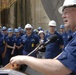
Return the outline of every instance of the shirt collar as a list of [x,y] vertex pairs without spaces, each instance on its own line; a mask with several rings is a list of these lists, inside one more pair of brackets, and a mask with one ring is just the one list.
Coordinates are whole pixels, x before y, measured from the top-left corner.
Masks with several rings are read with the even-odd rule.
[[73,38],[76,34],[76,30],[75,32],[73,32],[72,36]]

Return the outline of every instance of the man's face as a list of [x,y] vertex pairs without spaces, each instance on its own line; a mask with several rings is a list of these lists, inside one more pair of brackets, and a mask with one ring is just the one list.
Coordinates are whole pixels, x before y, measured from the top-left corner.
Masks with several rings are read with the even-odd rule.
[[53,32],[55,31],[55,26],[50,26],[49,29],[52,33]]
[[73,29],[76,25],[76,7],[71,7],[69,8],[65,8],[62,15],[63,20],[66,28],[69,27],[71,29]]
[[3,33],[6,34],[7,34],[7,30],[4,30]]
[[60,32],[64,32],[64,28],[60,28]]
[[32,33],[32,29],[30,28],[26,28],[26,33],[28,34]]
[[17,36],[21,35],[20,34],[18,31],[16,34],[15,32],[16,36]]
[[13,34],[13,32],[9,32],[8,35],[8,36],[12,36]]

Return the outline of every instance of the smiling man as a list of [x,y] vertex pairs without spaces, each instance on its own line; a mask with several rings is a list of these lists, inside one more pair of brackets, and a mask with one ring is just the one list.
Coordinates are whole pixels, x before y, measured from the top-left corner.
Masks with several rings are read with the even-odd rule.
[[53,59],[38,59],[33,57],[27,56],[18,56],[11,58],[10,62],[13,66],[15,63],[19,65],[24,64],[26,64],[32,68],[47,75],[68,75],[68,74],[72,75],[76,75],[76,0],[65,0],[63,5],[62,8],[61,7],[63,14],[62,12],[62,17],[66,27],[69,27],[73,32],[72,39],[71,40],[60,55],[57,57]]

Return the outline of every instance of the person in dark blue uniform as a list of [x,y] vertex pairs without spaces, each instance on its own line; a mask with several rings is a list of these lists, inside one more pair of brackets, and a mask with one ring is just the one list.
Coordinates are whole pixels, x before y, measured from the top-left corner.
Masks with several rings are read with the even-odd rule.
[[47,30],[45,30],[45,35],[49,33],[49,31]]
[[42,27],[38,27],[38,31],[43,30]]
[[64,43],[64,48],[66,46],[68,42],[67,43],[67,38],[68,34],[66,33],[64,25],[60,25],[60,33],[63,39]]
[[37,38],[38,36],[38,39],[40,39],[38,34],[38,30],[36,28],[35,30],[34,28],[33,33]]
[[22,37],[24,35],[23,30],[21,27],[18,27],[19,32]]
[[60,25],[60,34],[64,33],[65,29],[64,25]]
[[5,39],[3,34],[0,32],[0,65],[5,66],[5,62],[4,58],[6,53],[5,43]]
[[62,51],[63,45],[64,45],[62,37],[59,33],[55,31],[56,24],[57,23],[53,20],[49,22],[49,30],[50,30],[49,34],[46,35],[46,39],[48,40],[48,38],[55,34],[57,35],[58,39],[57,41],[53,43],[49,43],[46,47],[45,58],[50,59],[48,58],[53,58],[60,54]]
[[16,44],[15,48],[16,46],[14,53],[15,57],[17,55],[22,55],[23,54],[22,51],[23,53],[23,48],[21,36],[18,29],[15,29],[14,33],[15,31],[15,46]]
[[7,35],[7,30],[6,26],[3,26],[1,30],[3,35],[6,37],[8,34]]
[[[62,16],[64,23],[65,26],[72,30],[73,34],[72,33],[72,37],[67,45],[64,49],[63,51],[60,55],[53,59],[38,59],[33,57],[27,56],[18,56],[11,58],[10,62],[12,65],[15,64],[21,65],[23,62],[27,65],[36,70],[46,75],[69,75],[67,74],[72,75],[76,75],[76,0],[65,0],[63,5],[64,6],[60,7],[59,12],[62,11]],[[21,62],[20,64],[18,63]]]
[[34,28],[33,33],[37,35],[38,34],[38,30],[36,28],[35,30]]
[[[28,23],[25,27],[26,30],[26,34],[22,36],[22,38],[24,46],[23,54],[26,55],[27,55],[36,48],[39,42],[39,41],[38,37],[34,34],[32,30],[34,28],[29,24]],[[37,53],[38,52],[34,52],[31,56],[32,56],[36,57]]]
[[5,38],[6,44],[7,47],[5,61],[6,59],[6,64],[9,63],[10,58],[13,56],[14,56],[15,46],[15,39],[13,35],[13,29],[12,28],[8,28],[8,32],[7,30],[8,34],[9,35]]
[[[33,33],[33,28],[30,24],[26,24],[25,29],[26,30],[26,34],[22,36],[21,40],[22,38],[23,48],[24,46],[23,51],[23,55],[27,55],[36,48],[39,42],[39,40],[36,34]],[[27,69],[27,65],[23,65],[20,67],[24,69],[21,70],[25,71]],[[35,52],[30,55],[30,56],[37,57],[37,52],[39,51],[35,51]]]

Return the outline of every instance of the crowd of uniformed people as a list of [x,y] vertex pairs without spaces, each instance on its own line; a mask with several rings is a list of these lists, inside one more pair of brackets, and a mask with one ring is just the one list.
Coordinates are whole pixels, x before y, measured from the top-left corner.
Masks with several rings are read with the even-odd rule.
[[[17,46],[16,42],[15,41],[15,36],[16,36],[13,31],[13,34],[10,33],[11,30],[8,27],[7,33],[8,31],[8,35],[4,37],[3,32],[2,30],[0,35],[1,39],[0,38],[1,43],[0,41],[1,48],[0,49],[1,56],[2,62],[6,62],[6,60],[9,62],[9,59],[6,58],[8,58],[12,57],[11,59],[10,58],[10,63],[13,67],[15,63],[16,64],[21,67],[22,64],[28,65],[28,66],[37,71],[44,74],[45,75],[76,75],[76,0],[64,0],[64,2],[62,6],[58,9],[59,13],[62,14],[62,18],[63,18],[64,25],[60,25],[60,31],[57,31],[56,25],[57,26],[58,26],[54,20],[51,20],[48,25],[48,27],[49,29],[45,31],[46,30],[44,30],[40,27],[37,29],[33,29],[33,27],[31,25],[27,24],[25,26],[25,30],[23,35],[22,36],[20,35],[21,36],[21,40],[22,40],[21,44]],[[53,42],[48,43],[45,47],[46,42],[48,42],[50,37],[50,36],[55,35],[53,34],[57,35],[57,40]],[[21,55],[15,56],[17,54],[14,52],[18,50],[22,47],[23,47],[21,51],[23,52],[21,53],[25,55]],[[25,56],[28,55],[34,48],[36,48],[32,55],[30,56]],[[42,48],[42,49],[38,51],[39,50],[35,50],[37,49],[40,44]],[[39,59],[41,58],[46,58],[44,59]],[[12,40],[10,39],[12,38]],[[4,40],[5,38],[5,42]],[[8,57],[9,55],[10,57]],[[13,56],[15,57],[13,57],[11,56]],[[12,37],[11,36],[12,34]],[[34,57],[31,57],[32,56]]]
[[2,27],[0,31],[0,67],[7,65],[9,62],[11,57],[18,55],[27,55],[32,51],[40,44],[44,44],[49,38],[51,36],[55,34],[56,34],[58,39],[56,39],[58,40],[52,43],[51,42],[45,47],[44,47],[40,50],[39,51],[37,50],[30,55],[31,56],[39,58],[43,58],[47,59],[51,58],[52,59],[54,58],[61,53],[64,48],[70,40],[71,39],[72,31],[67,28],[64,27],[64,25],[60,25],[60,31],[57,31],[56,27],[57,25],[55,21],[53,20],[51,20],[48,25],[49,29],[50,30],[44,30],[43,28],[39,27],[37,29],[33,29],[35,28],[30,24],[26,24],[24,28],[24,29],[20,27],[16,28],[12,29],[14,28],[8,28],[5,26]]

